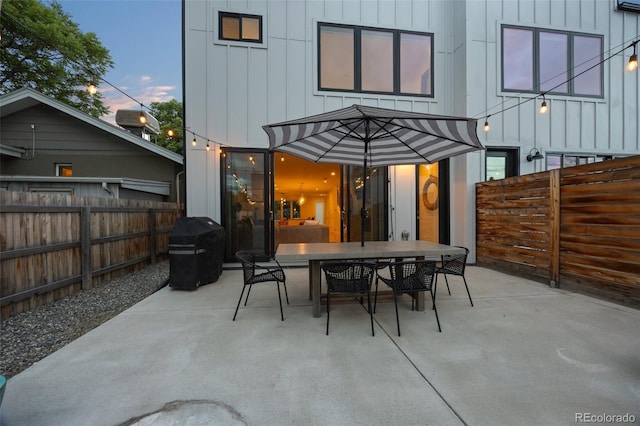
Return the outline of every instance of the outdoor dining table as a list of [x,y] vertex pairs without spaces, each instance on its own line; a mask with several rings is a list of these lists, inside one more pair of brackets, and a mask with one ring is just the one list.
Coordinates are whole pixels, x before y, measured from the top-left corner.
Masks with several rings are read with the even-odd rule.
[[[321,263],[328,260],[381,259],[402,259],[407,258],[426,259],[433,258],[439,260],[442,255],[456,255],[465,253],[463,248],[425,241],[368,241],[362,246],[360,242],[321,243],[281,243],[276,250],[275,258],[278,262],[285,263],[306,261],[309,266],[309,280],[313,317],[321,317]],[[421,291],[416,298],[416,309],[424,311],[424,296]]]

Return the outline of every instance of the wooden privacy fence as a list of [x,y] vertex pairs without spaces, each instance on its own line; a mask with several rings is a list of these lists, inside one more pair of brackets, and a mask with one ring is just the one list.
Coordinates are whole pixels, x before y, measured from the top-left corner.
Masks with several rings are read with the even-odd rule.
[[180,214],[177,204],[146,201],[80,197],[58,194],[50,194],[2,191],[0,195],[0,317],[4,319],[40,305],[94,286],[167,257],[170,231]]
[[640,155],[597,163],[555,170],[476,184],[477,228],[477,264],[549,283],[550,285],[602,297],[640,308]]

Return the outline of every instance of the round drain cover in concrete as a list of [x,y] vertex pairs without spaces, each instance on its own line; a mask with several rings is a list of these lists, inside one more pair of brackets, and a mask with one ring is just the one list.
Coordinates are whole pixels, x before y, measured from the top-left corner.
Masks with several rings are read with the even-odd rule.
[[240,414],[231,407],[225,404],[213,401],[203,400],[193,400],[189,401],[176,401],[168,403],[161,409],[130,420],[122,424],[122,426],[184,426],[217,425],[246,425],[246,423]]

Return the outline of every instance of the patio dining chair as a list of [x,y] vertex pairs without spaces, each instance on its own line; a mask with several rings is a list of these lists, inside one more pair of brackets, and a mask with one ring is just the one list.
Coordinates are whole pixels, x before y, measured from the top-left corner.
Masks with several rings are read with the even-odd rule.
[[375,264],[370,262],[352,261],[335,261],[330,262],[323,262],[320,268],[324,271],[327,284],[327,312],[326,335],[329,335],[330,306],[332,293],[344,293],[360,295],[362,296],[367,295],[367,306],[370,317],[372,334],[374,336],[373,314],[371,308],[371,288],[376,268]]
[[[393,294],[394,300],[397,324],[398,336],[401,335],[399,320],[398,305],[398,296],[407,293],[414,296],[419,292],[430,292],[439,332],[441,332],[441,328],[435,302],[435,276],[436,266],[434,260],[406,260],[408,261],[388,262],[389,276],[385,276],[378,273],[378,279],[391,288]],[[375,312],[377,301],[377,293],[378,289],[376,285],[376,293],[374,307]],[[412,301],[412,311],[414,308],[413,299]]]
[[436,270],[436,284],[434,290],[434,299],[437,292],[437,279],[440,274],[444,275],[449,295],[451,295],[450,287],[448,282],[447,275],[459,276],[462,277],[471,305],[473,308],[473,303],[465,276],[466,263],[469,251],[466,247],[457,246],[465,250],[465,254],[455,255],[442,255],[440,266]]
[[243,287],[234,315],[233,320],[234,322],[246,287],[248,287],[246,298],[244,304],[246,306],[252,286],[256,284],[268,282],[275,282],[277,287],[282,321],[284,320],[280,288],[279,284],[282,283],[284,287],[287,305],[289,303],[286,285],[286,277],[284,272],[279,263],[275,261],[277,266],[273,267],[262,266],[256,263],[256,257],[255,253],[247,251],[237,251],[236,256],[242,265],[243,273]]

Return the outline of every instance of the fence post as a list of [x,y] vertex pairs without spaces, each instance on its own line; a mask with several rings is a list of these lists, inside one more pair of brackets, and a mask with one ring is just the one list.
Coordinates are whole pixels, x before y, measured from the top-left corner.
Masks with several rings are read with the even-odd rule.
[[149,209],[148,213],[149,215],[148,221],[149,225],[149,244],[150,258],[151,264],[157,263],[157,240],[156,209]]
[[550,286],[554,288],[559,286],[560,250],[559,251],[560,242],[560,169],[555,169],[550,171],[549,176],[550,196],[549,203],[550,209],[549,228],[549,258]]
[[91,206],[83,206],[81,209],[81,266],[82,281],[81,286],[82,290],[90,289],[92,285],[92,270],[91,247]]

